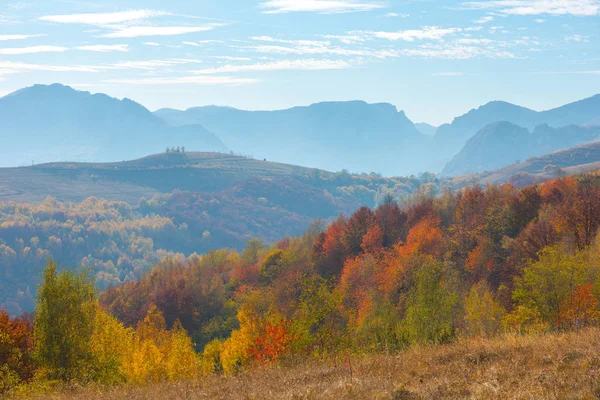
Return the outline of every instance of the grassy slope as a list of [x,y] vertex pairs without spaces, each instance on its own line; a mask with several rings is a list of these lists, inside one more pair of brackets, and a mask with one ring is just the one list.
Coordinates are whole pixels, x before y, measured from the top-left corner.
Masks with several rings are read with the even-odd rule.
[[506,336],[492,340],[470,340],[444,346],[408,350],[394,356],[376,356],[354,357],[349,361],[341,358],[324,362],[311,362],[286,368],[260,369],[230,377],[214,376],[204,377],[195,382],[159,384],[145,388],[120,388],[109,390],[87,389],[46,396],[57,400],[78,399],[249,399],[391,399],[398,400],[421,399],[594,399],[600,397],[600,328],[573,333],[538,336]]
[[[49,195],[63,201],[81,201],[90,196],[95,196],[110,200],[125,201],[135,205],[142,196],[149,198],[160,192],[170,192],[175,189],[203,192],[218,191],[229,187],[233,182],[254,177],[305,179],[314,173],[314,169],[256,160],[221,153],[175,153],[154,155],[137,160],[114,163],[53,163],[21,168],[0,168],[0,202],[41,202]],[[322,178],[333,174],[328,172],[320,171]]]

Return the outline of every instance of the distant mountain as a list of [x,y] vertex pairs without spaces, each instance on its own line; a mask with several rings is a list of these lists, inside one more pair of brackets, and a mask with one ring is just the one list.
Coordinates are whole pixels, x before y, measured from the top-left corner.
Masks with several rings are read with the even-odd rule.
[[[470,177],[469,179],[486,184],[488,183],[493,184],[511,181],[518,186],[521,186],[554,178],[558,176],[576,174],[600,169],[600,142],[595,142],[557,151],[537,157],[533,157],[523,162],[516,164],[494,171],[481,174],[476,177]],[[464,178],[455,178],[454,183],[460,187],[460,180],[464,180]]]
[[12,166],[51,161],[115,161],[140,157],[147,154],[165,151],[165,147],[184,146],[189,149],[209,151],[226,151],[227,149],[217,137],[200,125],[172,127],[139,104],[128,99],[120,100],[101,94],[92,94],[61,85],[55,84],[29,87],[0,98],[0,139],[2,146],[0,153],[0,166]]
[[538,126],[530,133],[527,128],[520,127],[512,123],[503,121],[490,124],[481,129],[475,136],[468,140],[464,147],[446,166],[441,174],[447,176],[456,176],[495,170],[514,163],[518,163],[532,157],[553,152],[557,150],[566,148],[600,139],[600,127],[581,127],[572,125],[559,128],[553,128],[546,124]]
[[415,123],[415,127],[416,127],[418,131],[425,135],[430,136],[434,136],[436,132],[437,128],[437,127],[434,126],[427,123]]
[[494,122],[505,121],[530,129],[542,124],[547,124],[553,127],[560,127],[570,125],[600,125],[600,94],[592,97],[557,108],[541,112],[536,111],[505,102],[497,101],[491,102],[454,119],[451,124],[444,124],[437,129],[434,139],[434,144],[431,154],[441,162],[450,160],[465,144],[468,140],[484,127]]
[[245,111],[223,107],[202,107],[181,111],[169,109],[158,110],[155,114],[174,126],[201,124],[221,138],[227,147],[238,153],[252,155],[257,158],[308,166],[337,171],[347,169],[356,172],[377,172],[389,175],[407,175],[425,171],[427,166],[423,161],[431,139],[420,133],[402,111],[389,104],[368,104],[361,101],[320,103],[309,106],[277,111]]

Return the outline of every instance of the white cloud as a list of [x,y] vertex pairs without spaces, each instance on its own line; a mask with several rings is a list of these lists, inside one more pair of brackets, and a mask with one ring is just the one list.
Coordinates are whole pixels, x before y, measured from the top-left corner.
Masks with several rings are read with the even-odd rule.
[[401,40],[411,42],[417,40],[443,40],[445,36],[452,35],[456,33],[462,32],[463,28],[441,28],[434,26],[431,26],[425,27],[419,30],[408,30],[396,32],[382,32],[372,31],[358,32],[361,34],[371,36],[375,38],[384,39],[395,41]]
[[213,74],[226,73],[249,72],[280,71],[289,70],[307,70],[311,71],[316,70],[333,70],[350,68],[351,64],[342,60],[321,60],[309,59],[307,60],[285,60],[247,65],[226,65],[221,67],[192,71],[191,72],[199,74]]
[[223,60],[228,61],[251,61],[251,58],[246,57],[242,57],[224,56],[210,56],[210,58]]
[[368,11],[385,7],[382,4],[373,2],[349,0],[270,0],[260,4],[259,7],[264,9],[263,13],[274,14],[294,12],[315,12],[323,14],[358,12]]
[[157,47],[161,45],[160,44],[155,42],[145,42],[142,44],[149,46]]
[[68,48],[57,46],[29,46],[31,47],[15,48],[0,48],[0,55],[12,55],[31,54],[47,52],[64,52],[68,50]]
[[209,24],[202,26],[188,27],[190,26],[171,26],[167,27],[151,26],[138,26],[124,27],[110,33],[100,35],[100,37],[111,38],[130,38],[154,36],[170,36],[209,31],[224,24]]
[[488,46],[482,47],[471,45],[452,44],[450,45],[432,45],[424,46],[414,49],[404,49],[400,51],[401,55],[412,57],[417,57],[433,59],[463,60],[481,57],[497,59],[510,59],[517,58],[516,55],[508,51],[500,49],[492,48]]
[[99,72],[103,70],[103,67],[95,66],[89,66],[73,65],[69,66],[61,65],[53,65],[33,64],[17,62],[12,62],[0,61],[0,75],[7,74],[13,74],[34,71],[57,72]]
[[473,22],[477,24],[484,24],[490,22],[494,20],[494,17],[490,16],[487,16],[483,17],[474,21]]
[[366,37],[359,35],[323,35],[322,37],[326,39],[337,40],[345,44],[352,44],[361,43],[366,41]]
[[17,34],[13,34],[11,35],[0,35],[0,41],[17,40],[21,40],[38,37],[44,37],[48,35],[42,34],[25,35]]
[[164,67],[171,67],[179,65],[202,63],[203,62],[199,60],[185,59],[169,59],[167,60],[154,60],[132,61],[126,61],[113,64],[109,66],[112,69],[132,69],[153,70],[158,69]]
[[259,80],[255,79],[222,76],[218,76],[194,75],[196,76],[172,77],[148,78],[136,79],[117,79],[107,80],[104,82],[111,83],[142,85],[164,85],[185,84],[208,85],[238,85],[259,83]]
[[171,14],[164,12],[145,9],[139,9],[108,13],[97,13],[75,14],[57,15],[43,16],[38,19],[42,21],[69,24],[77,24],[101,26],[105,26],[115,24],[138,21]]
[[534,19],[535,22],[539,24],[543,23],[546,21],[543,19]]
[[472,45],[488,45],[494,43],[494,41],[490,39],[482,38],[460,38],[455,40],[455,43],[465,44]]
[[503,14],[518,15],[538,15],[542,14],[559,15],[592,16],[600,15],[600,0],[491,0],[489,1],[476,1],[464,2],[461,4],[463,8],[470,9],[496,10]]
[[[290,40],[278,39],[267,36],[251,37],[251,39],[262,42],[277,43],[272,45],[260,45],[245,47],[247,49],[262,53],[267,53],[287,55],[291,54],[298,55],[330,55],[345,56],[368,57],[373,57],[382,59],[396,57],[398,56],[395,50],[389,49],[371,49],[367,48],[353,49],[337,46],[333,46],[330,41],[300,40]],[[283,46],[283,44],[288,45],[290,46]]]
[[384,15],[386,16],[384,17],[389,18],[396,18],[400,17],[403,18],[407,18],[411,16],[408,14],[402,14],[391,12]]
[[128,52],[130,47],[126,44],[118,44],[114,45],[94,45],[80,46],[75,48],[78,50],[98,52],[110,52],[114,51],[123,52]]
[[583,36],[576,34],[573,35],[564,37],[564,41],[569,42],[580,42],[587,43],[589,42],[589,38],[587,36]]
[[195,42],[183,41],[182,44],[183,44],[195,47],[201,47],[201,45],[200,44]]

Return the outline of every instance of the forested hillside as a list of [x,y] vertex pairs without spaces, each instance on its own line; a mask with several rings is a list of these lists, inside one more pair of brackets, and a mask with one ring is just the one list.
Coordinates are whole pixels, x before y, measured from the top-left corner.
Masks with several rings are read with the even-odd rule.
[[[600,179],[594,174],[552,180],[540,185],[516,189],[508,184],[483,188],[475,186],[436,197],[421,194],[400,206],[389,196],[376,210],[364,206],[348,217],[340,217],[327,226],[315,224],[301,236],[284,238],[269,246],[253,238],[242,252],[225,249],[193,256],[166,255],[143,277],[107,289],[99,295],[100,308],[85,308],[96,301],[91,278],[67,272],[59,273],[53,264],[48,265],[38,295],[34,333],[36,358],[51,379],[139,384],[192,378],[200,374],[231,374],[259,367],[337,354],[389,353],[419,344],[444,344],[466,337],[491,338],[503,332],[524,333],[576,330],[600,324],[598,301],[600,294]],[[76,333],[71,345],[83,347],[69,355],[72,365],[45,349],[62,328]],[[22,362],[9,365],[13,377],[27,381],[34,366],[30,360],[31,344],[16,345],[15,350],[23,354]],[[27,320],[5,318],[9,335],[28,335]],[[47,317],[62,307],[65,318],[55,327]],[[86,359],[87,373],[72,366]],[[128,213],[127,209],[113,207],[113,213]],[[147,225],[158,224],[154,219],[147,219]]]
[[320,218],[328,221],[342,214],[350,214],[362,205],[373,206],[389,193],[398,199],[407,197],[424,185],[434,191],[441,185],[434,177],[385,178],[377,175],[352,175],[346,172],[337,173],[249,159],[237,156],[213,153],[172,152],[121,163],[94,164],[60,163],[13,169],[0,169],[0,217],[0,305],[14,314],[33,310],[36,285],[40,280],[41,267],[48,258],[53,258],[63,267],[90,267],[100,289],[138,278],[166,255],[175,253],[187,256],[224,247],[241,250],[250,238],[257,238],[270,244],[283,237],[299,235],[314,221]]

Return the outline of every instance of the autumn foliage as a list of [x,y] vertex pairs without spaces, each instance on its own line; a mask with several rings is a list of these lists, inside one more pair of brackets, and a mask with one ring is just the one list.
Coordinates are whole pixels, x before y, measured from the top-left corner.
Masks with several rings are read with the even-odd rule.
[[[43,323],[35,328],[36,350],[50,359],[41,365],[51,377],[83,379],[64,370],[85,360],[93,367],[85,377],[100,382],[138,384],[193,378],[201,374],[235,374],[251,368],[338,354],[377,352],[391,353],[416,344],[443,344],[463,337],[487,340],[506,331],[516,333],[573,330],[600,324],[599,298],[600,294],[600,181],[593,174],[560,179],[518,190],[510,185],[468,188],[455,192],[446,191],[437,196],[421,194],[398,204],[387,197],[375,210],[364,207],[348,217],[340,216],[326,225],[316,222],[304,234],[267,245],[252,238],[243,252],[221,249],[201,255],[165,257],[141,278],[106,289],[97,298],[82,276],[66,272],[47,274],[35,320]],[[59,335],[49,335],[53,326],[44,319],[50,305],[76,316],[77,323],[66,321],[64,327],[79,327],[81,343],[72,343],[75,353],[72,364],[55,364],[55,353],[36,346]],[[15,339],[28,333],[25,325],[18,329],[11,326],[26,323],[5,318],[0,320],[0,333],[9,331],[11,348],[27,355],[32,343]],[[83,288],[79,303],[66,307],[64,301],[50,301],[54,289],[55,299],[61,299],[59,287]],[[26,380],[29,376],[18,362],[10,368]]]

